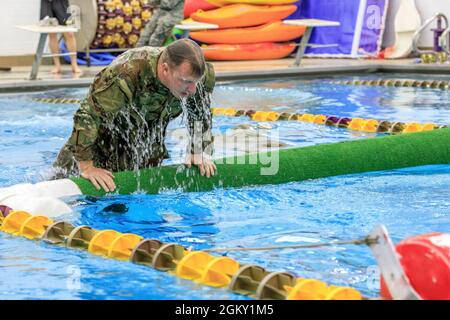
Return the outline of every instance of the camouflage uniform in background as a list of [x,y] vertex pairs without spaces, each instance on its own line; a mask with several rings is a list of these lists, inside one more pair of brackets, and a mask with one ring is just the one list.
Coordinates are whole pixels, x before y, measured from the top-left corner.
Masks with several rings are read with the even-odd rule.
[[148,46],[158,47],[162,46],[170,34],[174,26],[182,21],[184,17],[184,0],[150,0],[149,4],[155,7],[152,17],[147,23],[136,45],[137,47]]
[[[78,162],[93,160],[94,166],[115,172],[133,170],[160,165],[163,160],[169,157],[164,141],[168,122],[182,114],[181,100],[175,97],[157,78],[157,61],[162,50],[159,48],[146,47],[129,50],[115,59],[111,65],[102,70],[94,79],[86,99],[84,99],[74,116],[74,126],[71,136],[61,150],[54,164],[57,170],[56,179],[72,175],[79,175]],[[188,97],[186,106],[188,130],[191,137],[202,135],[203,139],[191,139],[191,153],[202,151],[212,155],[213,138],[211,134],[212,121],[210,107],[210,97],[215,84],[215,75],[212,65],[207,63],[205,73],[195,95]]]

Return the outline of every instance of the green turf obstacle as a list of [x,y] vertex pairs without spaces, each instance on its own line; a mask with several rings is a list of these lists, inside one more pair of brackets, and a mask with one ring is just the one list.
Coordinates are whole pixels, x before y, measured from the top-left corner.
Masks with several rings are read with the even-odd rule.
[[[121,172],[115,173],[115,180],[118,194],[130,194],[139,190],[151,194],[155,194],[165,190],[178,190],[184,192],[192,192],[207,191],[217,188],[236,188],[255,185],[276,184],[341,175],[394,169],[435,164],[450,164],[450,128],[429,131],[349,141],[298,148],[283,149],[276,152],[267,152],[234,157],[216,160],[218,171],[214,177],[208,178],[201,176],[196,168],[187,169],[182,165],[174,165],[140,170],[139,172]],[[104,191],[97,191],[88,180],[77,178],[72,178],[84,194],[98,196],[104,195]]]

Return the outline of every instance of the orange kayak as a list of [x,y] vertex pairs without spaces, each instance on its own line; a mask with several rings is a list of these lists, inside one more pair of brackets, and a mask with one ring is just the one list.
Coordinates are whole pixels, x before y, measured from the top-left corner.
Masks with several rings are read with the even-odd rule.
[[207,45],[202,46],[205,57],[208,60],[261,60],[280,59],[289,56],[296,48],[296,43],[258,43],[256,44],[216,44],[205,46]]
[[215,24],[219,25],[220,28],[226,28],[256,26],[272,21],[281,20],[285,18],[297,10],[295,5],[263,6],[243,4],[231,4],[217,9],[206,11],[199,10],[191,15],[191,18],[196,21],[201,22]]
[[210,44],[242,44],[268,42],[283,42],[292,40],[301,37],[304,33],[307,27],[303,26],[286,25],[281,21],[275,21],[257,27],[239,28],[234,28],[218,30],[210,30],[190,32],[190,37],[197,41]]
[[207,2],[216,6],[221,7],[229,4],[238,3],[248,4],[263,5],[278,5],[289,4],[297,2],[299,0],[206,0]]
[[200,9],[204,10],[208,10],[213,9],[218,7],[218,6],[208,2],[204,0],[185,0],[184,9],[184,17],[187,18],[194,12]]

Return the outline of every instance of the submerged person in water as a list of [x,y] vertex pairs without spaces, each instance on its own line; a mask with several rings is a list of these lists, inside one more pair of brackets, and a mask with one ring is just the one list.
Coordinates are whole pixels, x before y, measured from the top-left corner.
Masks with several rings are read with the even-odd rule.
[[168,122],[185,112],[190,140],[186,163],[189,167],[193,164],[198,166],[201,174],[209,177],[217,171],[216,166],[210,159],[213,149],[213,138],[211,133],[212,121],[210,107],[211,96],[215,83],[215,73],[212,65],[205,62],[203,54],[199,46],[191,40],[183,39],[174,42],[165,48],[145,47],[129,50],[115,59],[113,63],[96,75],[87,96],[82,102],[75,114],[72,134],[61,150],[54,164],[58,178],[74,175],[80,175],[91,182],[98,189],[102,188],[109,193],[115,189],[113,172],[133,170],[157,166],[169,157],[164,141]]

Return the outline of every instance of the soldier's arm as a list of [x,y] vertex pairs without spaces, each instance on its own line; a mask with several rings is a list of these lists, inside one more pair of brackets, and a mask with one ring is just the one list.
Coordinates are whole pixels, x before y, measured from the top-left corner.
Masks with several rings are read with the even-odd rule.
[[94,166],[93,159],[93,146],[98,135],[98,127],[102,120],[101,114],[97,112],[89,105],[87,101],[84,101],[74,116],[74,126],[72,134],[69,140],[69,147],[78,163],[81,176],[89,180],[95,187],[97,189],[103,188],[107,192],[113,191],[115,189],[114,178],[111,172]]
[[212,134],[212,115],[210,106],[211,104],[211,97],[215,84],[215,73],[213,67],[210,63],[207,63],[207,70],[201,86],[197,88],[196,94],[188,99],[187,105],[188,115],[189,131],[192,143],[190,148],[191,154],[195,154],[204,153],[210,156],[213,154],[213,146],[214,138]]
[[69,140],[69,144],[76,160],[79,161],[93,161],[93,147],[98,137],[98,131],[100,126],[112,120],[117,111],[126,105],[132,97],[131,86],[127,81],[118,78],[110,83],[95,90],[91,90],[87,99],[81,105],[79,109],[74,116],[74,126],[72,134]]
[[111,172],[102,168],[95,167],[93,162],[94,156],[94,146],[99,136],[99,129],[101,125],[106,125],[111,122],[117,112],[127,104],[131,102],[133,98],[133,84],[123,78],[117,77],[116,79],[96,89],[92,89],[88,97],[74,116],[74,128],[71,136],[69,140],[69,145],[78,163],[82,177],[89,180],[98,190],[102,188],[107,192],[111,192],[115,190],[114,177]]
[[102,120],[100,112],[95,112],[88,102],[84,100],[81,105],[74,115],[74,124],[72,133],[69,139],[69,147],[77,161],[93,161],[93,147],[98,135],[98,128]]

